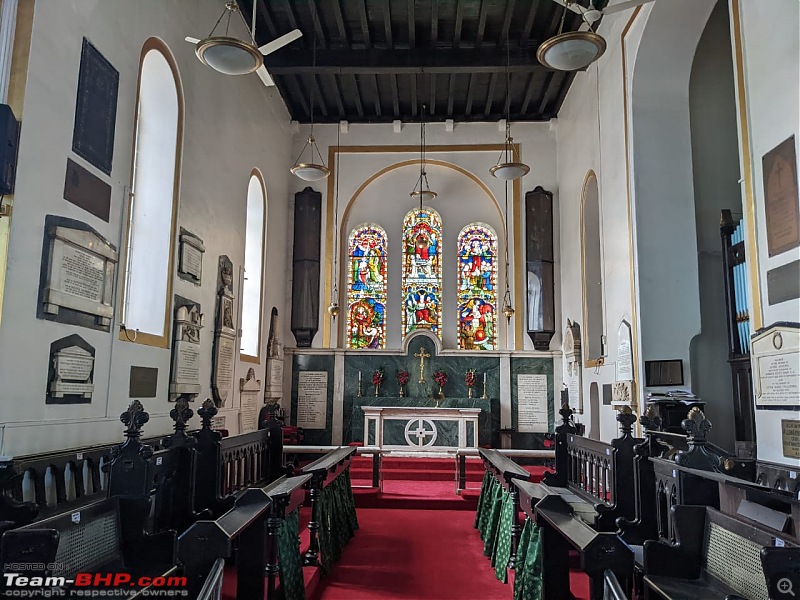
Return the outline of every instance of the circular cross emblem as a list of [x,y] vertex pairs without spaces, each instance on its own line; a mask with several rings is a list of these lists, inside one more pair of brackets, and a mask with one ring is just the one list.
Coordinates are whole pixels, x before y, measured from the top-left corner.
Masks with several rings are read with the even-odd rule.
[[437,438],[438,432],[433,421],[422,418],[408,420],[405,429],[405,439],[410,446],[425,447],[433,445]]

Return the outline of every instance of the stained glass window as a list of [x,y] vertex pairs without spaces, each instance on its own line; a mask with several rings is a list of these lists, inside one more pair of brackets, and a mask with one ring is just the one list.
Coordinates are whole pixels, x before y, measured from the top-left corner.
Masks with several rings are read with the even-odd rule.
[[373,224],[364,224],[353,229],[348,240],[349,255],[348,286],[347,343],[349,348],[386,348],[386,316],[385,312],[387,292],[387,236],[382,228]]
[[441,338],[441,289],[442,285],[441,254],[442,225],[440,215],[435,211],[428,208],[410,210],[403,219],[403,274],[402,283],[404,307],[402,313],[402,330],[404,335],[419,329],[428,329]]
[[485,225],[474,223],[463,228],[458,237],[458,328],[459,348],[469,350],[495,350],[497,345],[496,326],[497,288],[497,236]]

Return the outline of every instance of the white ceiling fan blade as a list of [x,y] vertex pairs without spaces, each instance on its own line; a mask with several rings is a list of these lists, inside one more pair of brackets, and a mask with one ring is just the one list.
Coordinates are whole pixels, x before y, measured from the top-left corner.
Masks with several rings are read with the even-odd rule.
[[575,2],[569,2],[568,4],[566,0],[552,0],[556,3],[567,8],[573,12],[577,13],[582,15],[585,9],[580,5]]
[[188,43],[194,44],[196,45],[200,40],[196,38],[188,36],[186,38],[185,36],[185,41],[190,42]]
[[630,0],[623,2],[607,7],[602,11],[605,15],[623,11],[654,1],[655,0]]
[[302,32],[298,29],[296,29],[262,46],[258,49],[262,54],[267,55],[272,53],[284,46],[301,37],[302,37]]
[[256,70],[256,73],[264,84],[265,86],[270,87],[275,85],[274,81],[269,73],[263,64]]

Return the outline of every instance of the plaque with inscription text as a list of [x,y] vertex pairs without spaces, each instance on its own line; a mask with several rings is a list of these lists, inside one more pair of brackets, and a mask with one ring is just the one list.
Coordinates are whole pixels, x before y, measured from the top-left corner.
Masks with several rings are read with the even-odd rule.
[[761,331],[753,338],[751,352],[751,362],[753,370],[753,381],[756,404],[756,408],[769,407],[788,409],[800,407],[800,329],[795,325],[787,323],[779,323]]
[[518,374],[517,379],[517,395],[518,405],[516,430],[521,433],[540,433],[548,431],[548,414],[547,379],[546,375],[534,374]]
[[56,341],[51,344],[50,365],[48,378],[49,382],[46,403],[51,404],[91,403],[94,388],[93,377],[95,358],[95,349],[78,335],[72,335]]
[[297,426],[309,429],[325,429],[327,425],[327,399],[328,373],[324,371],[300,371],[298,375],[297,402]]
[[781,420],[782,442],[782,446],[783,456],[789,458],[800,458],[800,420]]
[[795,138],[792,136],[764,155],[762,161],[764,184],[764,199],[766,219],[767,240],[769,256],[774,256],[800,246],[800,206],[798,202],[798,183]]

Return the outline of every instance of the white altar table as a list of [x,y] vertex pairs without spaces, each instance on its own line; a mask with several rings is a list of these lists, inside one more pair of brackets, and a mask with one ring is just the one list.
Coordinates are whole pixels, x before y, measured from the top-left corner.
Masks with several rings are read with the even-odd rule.
[[[408,406],[404,407],[386,407],[364,406],[364,444],[390,450],[429,451],[454,451],[464,448],[476,448],[478,437],[478,418],[481,408],[441,408]],[[402,438],[399,433],[401,422],[405,422]],[[454,430],[453,423],[457,423],[457,434]],[[404,440],[405,444],[399,443]]]

